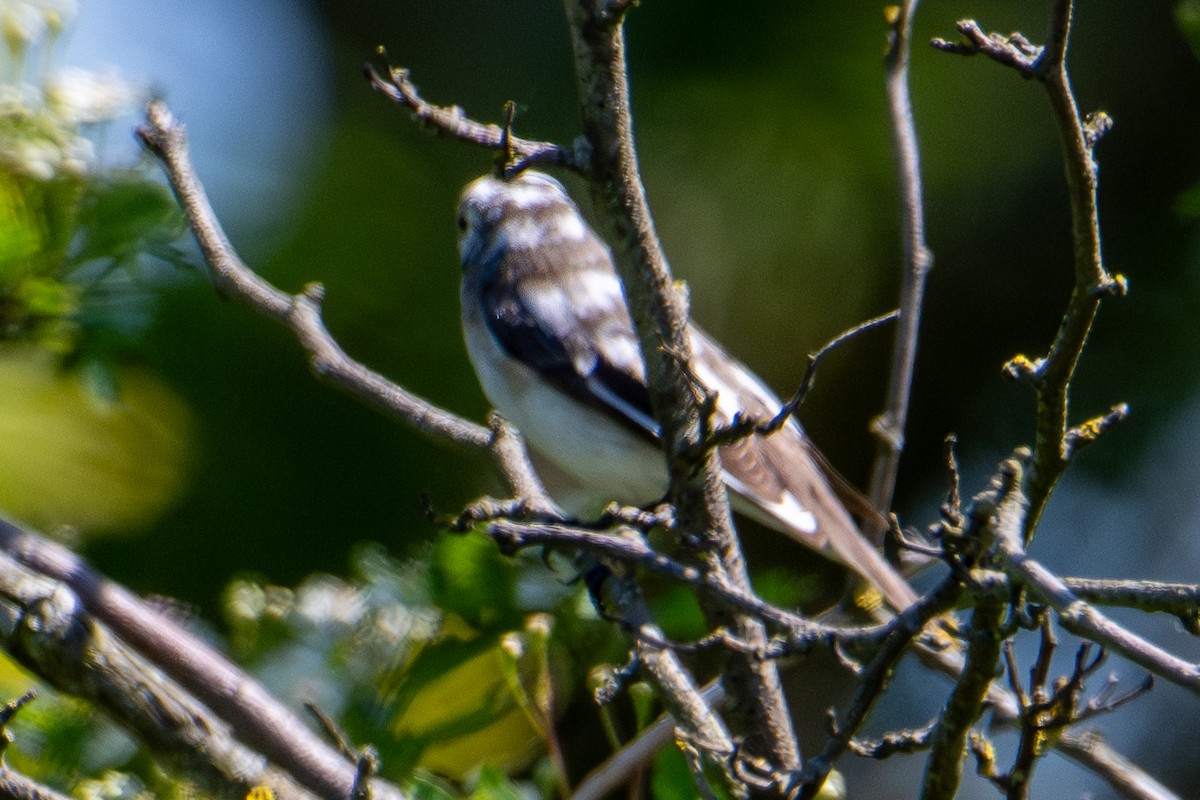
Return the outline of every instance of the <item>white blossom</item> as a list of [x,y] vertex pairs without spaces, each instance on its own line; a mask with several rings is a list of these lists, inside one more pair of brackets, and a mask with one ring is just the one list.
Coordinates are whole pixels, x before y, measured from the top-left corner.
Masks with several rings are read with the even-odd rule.
[[138,107],[144,99],[144,92],[138,87],[120,77],[114,69],[99,72],[73,67],[68,67],[59,70],[46,81],[45,97],[48,107],[60,116],[66,125],[92,124],[111,120]]

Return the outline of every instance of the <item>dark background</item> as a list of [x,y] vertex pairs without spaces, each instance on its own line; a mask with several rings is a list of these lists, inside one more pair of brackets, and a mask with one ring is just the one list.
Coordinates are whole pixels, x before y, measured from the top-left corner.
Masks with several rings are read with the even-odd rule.
[[[460,344],[453,211],[460,187],[489,167],[491,154],[432,136],[366,86],[360,67],[382,43],[432,102],[460,105],[475,118],[495,122],[506,99],[517,101],[517,133],[569,143],[578,132],[569,37],[555,2],[330,2],[237,12],[240,58],[284,54],[257,72],[228,69],[216,37],[213,62],[157,86],[170,103],[193,81],[228,101],[213,108],[174,106],[191,128],[201,174],[221,170],[225,144],[205,132],[212,114],[235,132],[230,143],[286,148],[298,129],[238,127],[237,103],[286,102],[259,85],[288,75],[289,42],[257,14],[308,15],[304,90],[286,99],[304,142],[266,193],[256,170],[242,168],[216,197],[217,210],[254,267],[286,291],[316,279],[327,284],[327,323],[350,354],[432,401],[481,421],[487,409]],[[804,355],[850,325],[894,306],[900,256],[896,181],[885,118],[881,64],[884,27],[879,3],[684,3],[650,0],[631,14],[627,25],[634,110],[643,172],[658,227],[676,275],[689,281],[694,316],[782,392],[790,391],[802,373]],[[1127,400],[1133,416],[1075,465],[1040,532],[1048,555],[1066,572],[1195,580],[1196,403],[1198,286],[1195,221],[1175,209],[1200,176],[1200,69],[1166,3],[1080,3],[1069,63],[1081,108],[1109,112],[1116,126],[1099,146],[1102,218],[1107,266],[1130,279],[1130,296],[1105,303],[1076,380],[1072,409],[1076,422]],[[445,511],[498,486],[485,458],[440,447],[314,382],[289,334],[216,297],[199,278],[165,296],[144,356],[190,404],[200,424],[194,473],[185,497],[147,530],[90,542],[86,552],[108,573],[143,592],[169,593],[212,613],[224,582],[246,572],[289,585],[314,570],[344,571],[353,543],[377,539],[399,555],[418,553],[436,532],[418,510],[422,489]],[[1049,2],[923,2],[917,18],[912,84],[927,196],[928,239],[935,255],[897,506],[907,523],[923,525],[936,518],[943,436],[956,431],[970,494],[1000,457],[1033,437],[1032,391],[1002,379],[1001,365],[1016,353],[1041,356],[1051,340],[1071,285],[1069,215],[1056,132],[1042,88],[988,61],[947,56],[922,44],[935,35],[953,37],[955,19],[975,15],[986,28],[1044,38]],[[801,417],[821,449],[851,481],[863,485],[874,446],[866,425],[882,406],[890,332],[857,340],[828,359]],[[1137,757],[1157,750],[1170,770],[1186,768],[1161,738],[1150,737]],[[751,548],[761,563],[779,544],[757,538]],[[170,36],[133,27],[127,36]]]

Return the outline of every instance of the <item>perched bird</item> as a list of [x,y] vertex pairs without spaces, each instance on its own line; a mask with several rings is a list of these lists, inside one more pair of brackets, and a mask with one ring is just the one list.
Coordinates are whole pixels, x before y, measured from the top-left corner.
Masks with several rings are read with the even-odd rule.
[[[526,171],[508,181],[488,175],[469,184],[462,193],[457,214],[462,272],[461,295],[463,328],[469,355],[488,400],[522,433],[530,447],[573,485],[554,494],[569,511],[596,510],[611,500],[638,506],[660,500],[667,490],[667,474],[656,421],[651,410],[639,344],[610,251],[586,222],[560,183],[542,172]],[[817,465],[801,427],[791,419],[779,431],[767,436],[750,436],[718,450],[724,479],[738,510],[848,566],[875,586],[893,609],[902,610],[917,598],[912,588],[861,533]],[[689,327],[693,373],[717,397],[716,422],[727,425],[739,411],[766,420],[781,410],[781,401],[750,371],[695,325]]]

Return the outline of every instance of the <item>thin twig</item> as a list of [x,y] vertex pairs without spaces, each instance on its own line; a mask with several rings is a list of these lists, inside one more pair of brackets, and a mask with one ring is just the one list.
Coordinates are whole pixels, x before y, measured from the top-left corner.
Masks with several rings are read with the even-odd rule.
[[183,124],[175,119],[165,104],[155,101],[147,108],[146,123],[137,129],[141,140],[161,163],[205,257],[216,291],[290,328],[306,352],[315,377],[384,412],[437,441],[491,451],[514,492],[536,503],[548,503],[520,442],[496,422],[491,429],[475,424],[432,404],[350,358],[328,332],[321,317],[322,287],[311,283],[296,295],[287,295],[256,274],[240,258],[225,235],[191,163]]
[[[957,25],[965,40],[955,45],[935,39],[934,46],[946,51],[966,54],[981,53],[1044,84],[1059,132],[1064,159],[1072,219],[1074,287],[1058,331],[1047,355],[1037,360],[1018,355],[1005,367],[1008,374],[1030,380],[1036,392],[1036,428],[1034,454],[1028,489],[1030,508],[1023,537],[1028,544],[1053,489],[1080,444],[1090,440],[1087,427],[1068,429],[1068,400],[1070,383],[1103,297],[1124,294],[1127,288],[1123,276],[1111,276],[1103,266],[1097,201],[1098,173],[1093,151],[1097,142],[1113,121],[1106,115],[1085,118],[1080,115],[1067,72],[1066,60],[1073,13],[1072,0],[1055,0],[1047,43],[1039,49],[1021,35],[986,35],[974,21],[963,21]],[[1126,409],[1120,405],[1094,425],[1095,433],[1102,432],[1125,415]]]
[[706,447],[714,448],[735,442],[749,435],[770,436],[784,427],[792,415],[796,413],[802,405],[815,384],[817,370],[824,358],[843,344],[864,333],[896,320],[899,315],[899,311],[891,311],[864,321],[840,333],[816,351],[807,355],[805,372],[795,392],[770,419],[759,419],[739,411],[728,425],[713,431],[705,440]]
[[306,349],[315,375],[378,407],[384,408],[433,438],[479,448],[487,447],[492,436],[486,428],[466,421],[428,403],[348,358],[324,328],[320,313],[323,291],[319,285],[311,284],[294,297],[275,288],[243,263],[226,237],[190,162],[184,126],[174,118],[165,104],[155,101],[147,108],[146,123],[137,130],[144,144],[161,162],[209,266],[214,286],[222,296],[242,302],[258,312],[291,327]]
[[[639,586],[630,574],[614,574],[609,572],[601,587],[593,590],[594,597],[608,615],[617,620],[633,635],[637,662],[648,674],[660,691],[662,699],[675,720],[680,737],[700,750],[704,757],[723,770],[731,770],[737,748],[721,720],[706,701],[686,668],[672,649],[659,645],[666,637],[653,621]],[[586,553],[580,558],[582,570],[587,570],[592,556]]]
[[[674,739],[675,721],[668,715],[664,715],[643,730],[633,739],[584,777],[571,796],[570,800],[600,800],[616,791],[647,764],[659,751]],[[701,690],[701,698],[711,707],[718,707],[724,699],[724,691],[719,681],[714,681]]]
[[587,175],[589,154],[585,145],[568,148],[550,142],[530,140],[511,135],[506,126],[481,123],[468,118],[458,106],[442,107],[429,103],[420,96],[407,69],[385,66],[385,74],[381,74],[374,65],[366,64],[363,70],[372,88],[411,111],[417,120],[441,134],[485,148],[504,152],[504,168],[510,175],[532,166],[568,168]]
[[1075,595],[1064,581],[1027,554],[1021,537],[1008,528],[997,527],[997,551],[1002,561],[1001,566],[1013,579],[1022,583],[1034,599],[1049,606],[1056,612],[1063,627],[1076,635],[1096,642],[1138,664],[1152,673],[1200,695],[1200,666],[1174,656],[1109,619],[1095,608]]
[[956,600],[962,591],[958,582],[943,582],[936,590],[921,597],[918,601],[892,620],[889,632],[869,665],[858,676],[858,682],[853,699],[842,719],[833,719],[831,736],[820,754],[810,759],[797,777],[795,787],[803,787],[799,796],[803,798],[814,797],[832,766],[848,749],[852,749],[855,736],[865,723],[876,702],[881,698],[897,663],[928,623],[946,611]]
[[[933,733],[930,755],[925,771],[922,798],[952,798],[959,788],[963,760],[970,730],[983,712],[985,701],[993,690],[996,669],[1002,654],[1000,629],[1007,603],[1006,585],[998,582],[995,586],[977,591],[976,602],[969,631],[966,661],[962,676],[948,699]],[[1001,529],[1020,531],[1025,517],[1025,499],[1021,491],[1022,469],[1018,460],[1010,459],[1001,468],[1002,485],[987,536],[998,536]]]
[[886,82],[890,127],[898,170],[902,208],[903,267],[900,294],[900,315],[894,343],[885,410],[871,423],[878,442],[867,493],[875,509],[885,517],[891,507],[909,408],[926,278],[933,265],[933,255],[925,240],[923,197],[917,138],[909,88],[912,22],[918,0],[903,0],[898,5],[889,7],[888,45],[885,56]]

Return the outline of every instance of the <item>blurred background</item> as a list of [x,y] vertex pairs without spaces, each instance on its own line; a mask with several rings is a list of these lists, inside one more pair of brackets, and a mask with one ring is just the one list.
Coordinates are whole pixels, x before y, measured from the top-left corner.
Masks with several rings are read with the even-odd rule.
[[[578,133],[570,42],[559,4],[550,0],[427,2],[80,0],[77,17],[63,36],[63,64],[113,69],[164,99],[189,128],[195,164],[234,243],[254,269],[288,292],[316,279],[327,285],[326,320],[348,353],[421,395],[479,421],[487,410],[460,342],[453,212],[460,187],[490,167],[491,154],[435,137],[366,86],[360,68],[382,44],[432,103],[460,105],[477,120],[497,121],[505,100],[516,101],[518,134],[569,143]],[[880,4],[823,1],[745,4],[646,2],[626,25],[641,168],[674,273],[690,283],[693,316],[784,394],[803,374],[804,355],[849,326],[894,307],[900,256],[898,209],[881,74],[883,23]],[[135,360],[175,396],[167,417],[189,432],[161,504],[82,532],[82,548],[101,569],[140,592],[169,594],[210,614],[229,580],[244,575],[290,586],[314,571],[343,572],[357,542],[377,541],[396,557],[421,554],[437,532],[418,509],[422,490],[445,512],[499,486],[485,458],[441,448],[314,382],[288,333],[215,296],[202,276],[185,273],[163,282]],[[1200,482],[1200,270],[1196,221],[1200,208],[1200,65],[1185,33],[1200,15],[1191,3],[1095,1],[1080,5],[1069,64],[1081,108],[1111,114],[1116,126],[1098,147],[1107,266],[1130,279],[1130,295],[1105,304],[1074,384],[1074,421],[1129,401],[1133,414],[1068,472],[1043,524],[1034,553],[1067,574],[1196,581],[1200,555],[1196,487]],[[947,56],[921,44],[934,36],[955,37],[954,21],[975,16],[986,29],[1044,38],[1049,2],[1028,0],[928,0],[918,10],[911,80],[925,179],[929,243],[935,255],[896,510],[909,525],[932,523],[946,480],[940,466],[943,436],[957,432],[967,494],[978,491],[1000,457],[1032,439],[1032,391],[1002,379],[1000,366],[1014,354],[1042,355],[1052,338],[1071,285],[1069,218],[1057,136],[1042,89],[987,61]],[[826,360],[801,418],[818,446],[849,481],[864,484],[874,444],[866,427],[882,405],[891,333],[872,333]],[[1197,765],[1161,725],[1197,719],[1195,700],[1164,684],[1105,723],[1115,744],[1178,788]],[[847,763],[853,790],[884,797],[918,763],[904,759],[881,765]],[[1041,796],[1107,796],[1105,788],[1057,758],[1048,760]],[[98,136],[99,157],[115,165],[139,158],[126,116]],[[21,514],[47,527],[80,523],[48,501]],[[1196,644],[1156,619],[1151,632],[1178,652],[1200,657]],[[751,564],[780,560],[778,538],[752,533]],[[925,717],[889,706],[881,725],[918,725]],[[1141,673],[1121,664],[1116,670],[1131,684]]]

